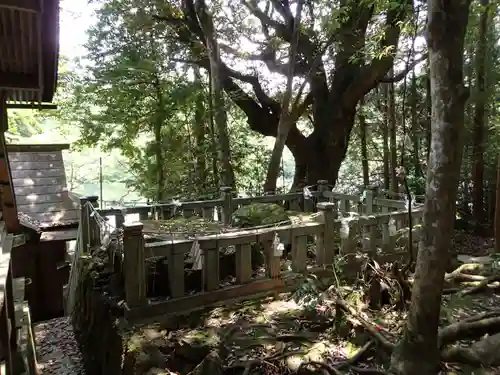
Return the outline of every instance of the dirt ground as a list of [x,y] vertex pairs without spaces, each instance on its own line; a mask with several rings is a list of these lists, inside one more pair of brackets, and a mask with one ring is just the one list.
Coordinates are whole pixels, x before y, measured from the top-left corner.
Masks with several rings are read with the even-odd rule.
[[[375,311],[369,309],[361,291],[354,287],[340,286],[335,288],[336,292],[352,310],[340,312],[337,299],[330,294],[316,290],[315,282],[306,282],[293,294],[281,294],[264,300],[250,301],[229,307],[222,307],[177,318],[165,323],[138,328],[130,339],[129,352],[134,358],[134,374],[246,375],[311,374],[386,374],[384,366],[389,363],[390,355],[365,327],[369,324],[384,341],[395,343],[403,331],[406,311],[389,305]],[[499,316],[500,295],[496,294],[496,282],[487,285],[489,290],[468,294],[458,293],[449,288],[449,293],[443,296],[441,319],[443,327],[477,315],[491,312],[491,316]],[[491,254],[493,243],[491,238],[483,238],[457,231],[452,248],[463,262],[474,264],[486,263],[490,272],[496,269],[497,260]],[[500,374],[500,367],[442,363],[442,374]],[[460,283],[461,289],[476,288],[474,283]],[[456,344],[470,346],[473,341],[460,339]],[[500,365],[500,354],[489,362]],[[447,286],[458,286],[454,283]]]

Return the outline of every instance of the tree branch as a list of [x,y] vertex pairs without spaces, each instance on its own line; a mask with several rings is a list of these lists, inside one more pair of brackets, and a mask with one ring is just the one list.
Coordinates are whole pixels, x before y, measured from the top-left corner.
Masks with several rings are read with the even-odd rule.
[[380,47],[382,51],[390,51],[382,57],[373,59],[371,63],[362,68],[361,72],[354,81],[349,86],[342,97],[342,105],[347,108],[351,108],[356,105],[359,100],[383,79],[388,70],[393,66],[395,53],[398,43],[401,30],[400,24],[405,20],[413,4],[412,0],[401,0],[401,5],[398,7],[391,7],[387,12],[384,35],[382,39]]
[[387,76],[378,81],[380,82],[378,83],[393,83],[398,82],[404,79],[407,74],[411,71],[419,64],[424,61],[428,59],[428,53],[424,53],[420,58],[416,59],[411,63],[402,71],[394,75],[393,77]]

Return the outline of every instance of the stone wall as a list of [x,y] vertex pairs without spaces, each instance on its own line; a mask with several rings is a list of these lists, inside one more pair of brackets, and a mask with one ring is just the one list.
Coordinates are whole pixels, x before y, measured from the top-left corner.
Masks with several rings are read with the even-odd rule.
[[113,282],[106,253],[102,252],[91,257],[83,257],[78,261],[82,262],[80,272],[76,289],[75,304],[72,315],[72,321],[74,332],[82,353],[86,373],[94,375],[122,374],[122,359],[124,347],[124,332],[119,326],[122,313],[119,307],[120,293],[112,290]]

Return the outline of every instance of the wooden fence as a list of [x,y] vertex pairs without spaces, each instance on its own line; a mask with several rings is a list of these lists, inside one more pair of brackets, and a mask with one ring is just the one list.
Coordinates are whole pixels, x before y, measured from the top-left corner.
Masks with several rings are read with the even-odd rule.
[[[305,198],[302,193],[250,198],[232,198],[229,189],[223,189],[221,199],[209,201],[183,202],[181,206],[184,216],[198,214],[221,207],[223,222],[229,222],[232,212],[239,206],[256,202],[270,202],[283,203],[293,201],[303,201],[317,202],[315,207],[305,205],[306,211],[320,212],[312,221],[295,224],[207,235],[187,240],[171,240],[146,243],[141,222],[123,224],[123,248],[119,257],[119,272],[123,273],[126,305],[125,316],[130,321],[140,321],[162,315],[183,313],[214,304],[287,290],[294,285],[297,275],[324,269],[335,263],[336,254],[356,254],[360,237],[362,252],[375,255],[378,250],[389,251],[394,248],[397,235],[394,230],[406,227],[408,218],[404,202],[378,198],[369,190],[361,197],[339,194],[325,190],[313,192],[312,197]],[[102,215],[124,215],[122,210],[95,210],[90,204],[82,205],[81,233],[80,240],[84,248],[102,247]],[[158,302],[147,299],[147,259],[166,256],[167,262],[170,299]],[[189,294],[185,286],[186,266],[185,260],[196,244],[202,249],[201,292]],[[220,261],[221,249],[234,248],[236,285],[221,287],[220,272]],[[256,244],[261,245],[265,258],[265,276],[252,278],[252,247]],[[276,238],[281,243],[291,244],[291,270],[281,270],[282,253],[277,249]],[[152,214],[153,209],[170,210],[173,205],[162,205],[127,209],[126,213]],[[307,247],[309,238],[314,238],[316,253],[315,265],[307,265]],[[422,211],[418,208],[412,212],[414,226],[420,222]],[[352,220],[352,211],[358,214]],[[88,198],[97,201],[96,197]]]
[[[396,210],[403,210],[407,207],[404,201],[381,198],[376,196],[376,190],[367,189],[361,197],[359,196],[336,193],[328,190],[327,181],[320,180],[316,191],[311,191],[309,196],[303,192],[243,198],[234,198],[230,188],[222,187],[219,199],[183,202],[176,202],[161,204],[102,209],[98,212],[104,217],[115,217],[115,227],[121,227],[125,221],[126,216],[135,214],[139,216],[139,220],[147,220],[153,218],[169,218],[180,212],[185,217],[197,215],[212,221],[217,211],[219,220],[225,224],[230,224],[232,212],[241,207],[253,203],[274,203],[282,205],[291,210],[306,212],[316,212],[317,203],[325,201],[336,203],[340,211],[347,212],[355,212],[368,214],[377,213],[385,213]],[[97,197],[88,197],[95,201],[97,201]]]
[[7,336],[3,343],[5,345],[4,352],[7,354],[5,359],[6,365],[6,374],[13,375],[38,375],[36,347],[28,302],[25,299],[25,289],[26,281],[24,277],[12,278],[12,271],[9,269],[5,286],[4,294],[5,324]]

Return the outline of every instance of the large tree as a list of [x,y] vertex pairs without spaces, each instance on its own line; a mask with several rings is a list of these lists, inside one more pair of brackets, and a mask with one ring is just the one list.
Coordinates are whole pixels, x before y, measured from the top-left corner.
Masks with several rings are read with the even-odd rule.
[[[321,178],[335,184],[341,163],[345,157],[356,114],[357,105],[364,95],[386,79],[387,72],[392,68],[402,25],[411,13],[413,4],[412,0],[369,0],[365,1],[343,0],[333,2],[307,1],[302,17],[295,58],[290,58],[286,52],[293,39],[295,2],[284,0],[273,0],[266,2],[258,2],[254,0],[224,0],[216,3],[220,13],[213,16],[220,34],[220,45],[225,54],[225,60],[221,64],[221,78],[225,91],[246,115],[250,128],[266,136],[276,136],[281,112],[280,95],[273,91],[266,82],[270,72],[284,76],[289,72],[288,61],[294,61],[294,77],[307,80],[308,86],[299,110],[289,119],[293,124],[287,136],[286,145],[295,158],[295,186],[302,181],[312,184]],[[188,51],[183,58],[206,68],[210,67],[206,51],[206,39],[193,0],[171,1],[156,18],[163,22],[168,22]],[[308,119],[312,132],[306,136],[296,125],[300,117]],[[258,53],[245,53],[239,48],[229,47],[240,44],[244,38]],[[268,73],[262,73],[263,69],[255,69],[264,66],[268,68]],[[252,62],[254,69],[247,69]]]
[[449,251],[453,232],[457,191],[462,155],[465,104],[468,97],[468,91],[463,82],[463,64],[464,42],[471,0],[428,0],[428,40],[432,112],[431,139],[431,147],[427,172],[427,184],[424,211],[424,225],[423,238],[420,242],[409,316],[403,338],[393,357],[393,366],[397,373],[405,375],[433,375],[437,373],[441,354],[438,348],[438,328],[442,293],[446,268],[450,257]]

